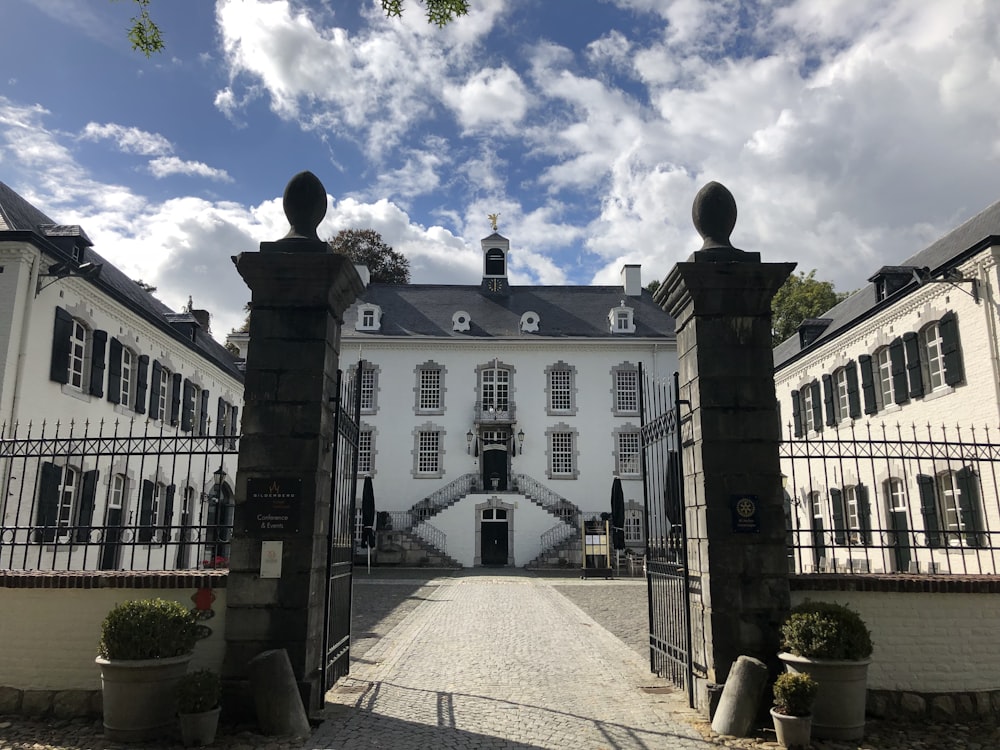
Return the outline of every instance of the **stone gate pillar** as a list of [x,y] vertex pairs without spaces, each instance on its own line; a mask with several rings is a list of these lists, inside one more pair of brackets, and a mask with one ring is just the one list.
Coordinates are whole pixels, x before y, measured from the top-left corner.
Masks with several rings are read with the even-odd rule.
[[252,293],[249,348],[246,362],[244,406],[236,488],[234,531],[227,588],[225,680],[233,691],[247,679],[247,662],[263,650],[286,648],[307,712],[323,707],[323,689],[320,675],[326,584],[326,545],[330,511],[335,396],[342,314],[364,288],[360,276],[346,257],[333,254],[315,232],[326,211],[327,197],[322,183],[308,171],[295,176],[285,189],[284,208],[292,229],[283,240],[261,243],[260,253],[242,253],[233,260]]
[[693,204],[693,221],[705,244],[688,261],[675,265],[654,297],[676,321],[681,399],[689,401],[690,419],[681,431],[689,566],[694,587],[700,582],[700,596],[692,593],[693,660],[705,668],[707,677],[697,680],[696,699],[699,710],[708,713],[711,692],[725,681],[738,656],[748,655],[776,665],[780,623],[789,608],[788,567],[778,448],[780,438],[774,385],[771,334],[771,299],[796,265],[792,263],[761,263],[760,254],[736,250],[728,240],[736,221],[736,204],[729,190],[714,181],[700,190]]

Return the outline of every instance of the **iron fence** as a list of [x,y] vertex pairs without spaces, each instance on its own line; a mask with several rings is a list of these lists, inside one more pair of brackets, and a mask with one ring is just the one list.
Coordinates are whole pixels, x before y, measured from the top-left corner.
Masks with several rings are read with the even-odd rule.
[[212,435],[210,424],[204,435],[190,435],[156,422],[125,420],[113,422],[62,422],[2,426],[0,436],[0,570],[171,570],[227,567],[233,522],[232,478],[236,471],[239,437],[234,435]]
[[996,429],[851,423],[831,434],[827,431],[811,439],[793,437],[791,426],[780,449],[788,530],[790,571],[803,573],[882,573],[997,574],[1000,549],[1000,496],[997,479],[1000,445],[995,442]]

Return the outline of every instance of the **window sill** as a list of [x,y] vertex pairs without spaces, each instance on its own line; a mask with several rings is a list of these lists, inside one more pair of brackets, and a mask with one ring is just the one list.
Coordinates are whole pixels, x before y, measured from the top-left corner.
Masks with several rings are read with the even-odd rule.
[[91,395],[68,384],[61,384],[61,390],[63,394],[71,397],[86,403],[90,403],[92,399]]
[[950,386],[941,386],[936,389],[928,393],[924,393],[923,399],[925,402],[934,400],[941,397],[946,396],[954,392],[954,387]]

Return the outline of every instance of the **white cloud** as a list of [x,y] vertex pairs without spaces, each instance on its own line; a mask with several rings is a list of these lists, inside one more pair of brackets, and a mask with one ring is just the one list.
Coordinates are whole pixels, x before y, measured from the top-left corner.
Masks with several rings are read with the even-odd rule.
[[85,127],[80,136],[81,139],[95,141],[106,139],[114,140],[123,152],[147,156],[160,156],[169,154],[174,150],[172,145],[163,135],[147,132],[137,128],[111,123],[102,124],[90,122]]
[[479,70],[461,85],[446,85],[443,94],[444,101],[455,111],[458,121],[466,132],[484,131],[493,132],[497,130],[508,133],[515,132],[528,107],[528,97],[526,88],[515,71],[506,66],[499,68]]
[[149,170],[154,177],[161,178],[176,174],[205,177],[215,180],[232,183],[232,179],[225,170],[213,168],[201,162],[183,160],[175,156],[161,156],[150,161]]

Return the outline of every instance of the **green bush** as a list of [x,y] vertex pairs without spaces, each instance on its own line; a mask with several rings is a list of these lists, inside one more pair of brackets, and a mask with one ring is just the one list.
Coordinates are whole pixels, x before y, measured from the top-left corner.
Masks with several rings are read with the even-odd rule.
[[114,660],[137,660],[173,657],[191,653],[197,640],[197,622],[194,615],[177,602],[159,599],[131,600],[120,603],[111,609],[102,622],[102,632],[98,650],[99,657]]
[[216,707],[219,703],[221,692],[221,682],[218,674],[212,670],[204,669],[185,674],[178,683],[177,690],[177,697],[178,713],[185,714],[203,713]]
[[804,673],[789,673],[785,672],[778,677],[773,687],[774,705],[777,712],[787,716],[806,716],[810,714],[820,685],[809,675]]
[[791,613],[781,628],[782,648],[786,651],[799,656],[818,659],[859,660],[870,657],[873,649],[870,632],[861,617],[847,606],[834,603],[806,601],[792,609]]

